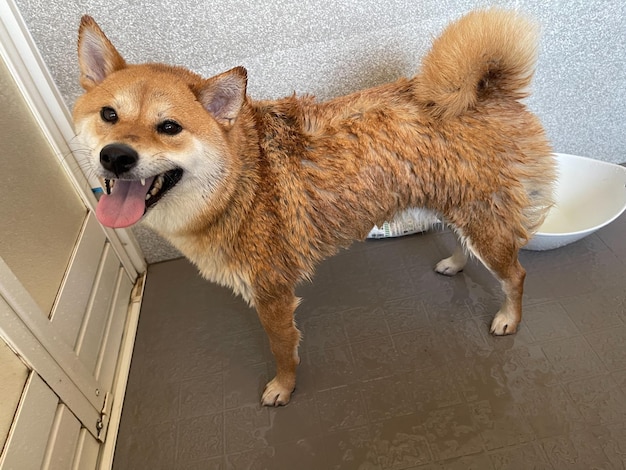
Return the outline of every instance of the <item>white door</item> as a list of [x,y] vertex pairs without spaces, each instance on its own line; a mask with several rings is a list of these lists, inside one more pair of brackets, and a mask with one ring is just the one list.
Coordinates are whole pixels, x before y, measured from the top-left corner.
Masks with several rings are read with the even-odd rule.
[[0,338],[0,358],[13,373],[4,375],[0,391],[0,425],[0,469],[94,469],[107,436],[112,406],[119,408],[123,393],[116,393],[116,383],[120,381],[120,351],[128,320],[129,304],[140,296],[141,285],[131,298],[133,286],[145,269],[145,263],[130,234],[103,229],[91,213],[95,200],[88,181],[78,170],[68,145],[73,135],[67,114],[48,76],[13,4],[0,0],[0,96],[3,111],[0,115]]

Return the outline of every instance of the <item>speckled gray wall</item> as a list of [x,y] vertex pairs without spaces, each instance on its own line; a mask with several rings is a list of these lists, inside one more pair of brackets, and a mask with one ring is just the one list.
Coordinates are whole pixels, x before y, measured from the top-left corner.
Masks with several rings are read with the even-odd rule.
[[[478,0],[359,0],[332,2],[325,0],[283,1],[261,0],[212,1],[168,0],[130,2],[117,0],[16,0],[21,12],[63,96],[70,108],[79,93],[75,52],[76,31],[80,16],[85,13],[94,16],[128,62],[159,61],[184,65],[207,77],[237,65],[244,65],[249,71],[249,94],[255,98],[271,98],[293,93],[310,93],[325,99],[414,73],[431,40],[448,22],[475,7],[493,5],[512,7],[529,13],[541,22],[543,30],[538,68],[529,105],[540,116],[557,151],[577,154],[614,162],[626,162],[626,2],[622,0],[519,0],[486,2]],[[138,235],[150,261],[167,258],[175,254],[142,230]]]

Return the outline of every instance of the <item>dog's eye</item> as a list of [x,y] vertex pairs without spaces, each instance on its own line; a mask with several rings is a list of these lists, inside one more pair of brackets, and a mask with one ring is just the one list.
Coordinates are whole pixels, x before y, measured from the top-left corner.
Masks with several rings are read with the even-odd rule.
[[107,107],[103,107],[100,112],[100,115],[103,121],[110,123],[115,123],[118,121],[118,117],[117,113],[113,108]]
[[157,131],[160,133],[170,135],[176,135],[182,131],[182,126],[176,122],[171,120],[167,120],[157,125]]

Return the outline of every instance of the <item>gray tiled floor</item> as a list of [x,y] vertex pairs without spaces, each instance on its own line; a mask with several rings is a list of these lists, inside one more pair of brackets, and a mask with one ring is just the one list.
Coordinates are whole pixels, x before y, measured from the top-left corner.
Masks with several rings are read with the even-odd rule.
[[313,284],[301,286],[298,293],[305,298],[296,315],[304,335],[297,391],[287,408],[270,409],[259,406],[259,394],[274,369],[267,342],[254,312],[227,290],[205,283],[184,259],[150,266],[114,465],[115,469],[420,469],[625,469],[626,446],[626,219],[624,215],[610,226],[580,242],[552,252],[522,252],[521,259],[528,272],[525,297],[525,318],[516,336],[498,338],[488,335],[489,320],[499,305],[499,288],[488,272],[474,261],[452,279],[435,274],[431,267],[454,246],[451,233],[441,232],[358,244],[320,266]]

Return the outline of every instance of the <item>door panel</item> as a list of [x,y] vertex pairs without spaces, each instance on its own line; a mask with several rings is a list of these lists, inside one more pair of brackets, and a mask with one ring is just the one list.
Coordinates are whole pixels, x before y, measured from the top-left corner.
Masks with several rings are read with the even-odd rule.
[[73,463],[81,426],[78,420],[64,404],[58,402],[55,418],[51,428],[45,456],[42,465],[42,470],[63,470],[70,469]]
[[4,341],[0,338],[0,438],[0,450],[4,447],[9,431],[12,422],[22,394],[29,372],[27,367],[12,350],[8,347]]
[[100,444],[83,426],[66,405],[60,402],[58,397],[36,372],[32,371],[29,376],[24,391],[5,450],[0,458],[0,469],[5,470],[80,470],[96,468],[100,448]]
[[15,425],[12,429],[3,454],[0,463],[3,470],[40,470],[44,459],[49,436],[55,417],[58,402],[58,398],[36,373],[31,372],[21,401],[16,414]]
[[85,428],[82,428],[80,432],[73,465],[68,469],[77,470],[94,469],[99,456],[100,444]]
[[113,385],[117,361],[111,359],[118,357],[126,323],[133,284],[122,269],[118,267],[118,276],[114,300],[108,315],[108,319],[101,345],[98,352],[98,357],[94,371],[94,377],[109,391]]
[[4,61],[0,59],[0,97],[3,109],[0,115],[0,160],[2,164],[0,175],[0,221],[0,255],[19,278],[44,312],[50,312],[72,253],[87,211],[84,205],[64,173],[9,72]]
[[102,261],[98,270],[98,277],[94,283],[94,289],[76,341],[75,351],[78,355],[81,361],[89,370],[94,371],[105,334],[107,322],[109,318],[113,303],[120,272],[120,264],[109,244],[105,244],[103,252]]
[[90,215],[87,219],[80,242],[76,248],[71,264],[77,268],[67,274],[61,287],[61,292],[51,318],[51,323],[56,327],[68,346],[74,348],[85,312],[92,292],[92,287],[96,278],[106,239],[103,232],[94,216]]

